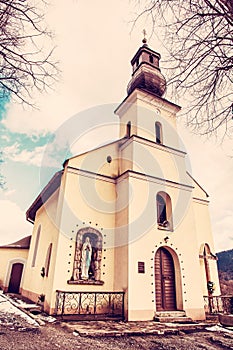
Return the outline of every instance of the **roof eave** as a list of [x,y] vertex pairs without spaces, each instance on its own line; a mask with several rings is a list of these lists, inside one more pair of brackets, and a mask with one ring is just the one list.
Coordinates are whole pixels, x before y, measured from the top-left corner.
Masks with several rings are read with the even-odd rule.
[[55,173],[55,174],[41,192],[34,201],[29,208],[26,213],[26,218],[28,222],[34,223],[37,210],[46,202],[57,189],[60,186],[62,174],[63,174],[63,170],[61,170]]

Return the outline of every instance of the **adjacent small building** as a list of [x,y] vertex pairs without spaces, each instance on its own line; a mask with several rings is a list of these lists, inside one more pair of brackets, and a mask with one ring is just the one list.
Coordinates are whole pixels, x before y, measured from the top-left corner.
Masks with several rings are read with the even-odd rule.
[[28,236],[23,238],[16,242],[6,245],[0,246],[0,286],[3,291],[11,293],[21,293],[21,291],[26,263],[27,261],[30,244],[31,236]]
[[151,320],[162,315],[185,315],[195,320],[205,320],[205,313],[203,296],[220,295],[219,282],[208,208],[208,195],[187,170],[186,162],[187,156],[181,145],[176,126],[176,115],[181,107],[163,98],[166,88],[166,81],[159,68],[160,54],[149,48],[144,38],[143,45],[138,49],[131,62],[133,73],[127,91],[127,96],[114,112],[119,116],[120,128],[119,140],[113,142],[68,159],[64,162],[64,168],[55,175],[28,209],[27,218],[34,226],[21,291],[23,295],[35,301],[43,299],[45,311],[51,314],[73,315],[95,319],[102,316],[115,317],[121,315],[127,320]]

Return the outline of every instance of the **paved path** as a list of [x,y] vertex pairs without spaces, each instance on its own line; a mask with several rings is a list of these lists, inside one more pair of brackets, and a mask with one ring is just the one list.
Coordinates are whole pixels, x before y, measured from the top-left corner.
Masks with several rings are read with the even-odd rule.
[[172,334],[176,335],[182,332],[188,333],[196,331],[201,331],[214,324],[206,323],[193,323],[189,324],[173,323],[161,323],[153,321],[139,322],[127,322],[105,321],[87,321],[83,322],[79,321],[77,322],[62,322],[61,326],[68,329],[70,331],[72,331],[78,335],[92,337],[113,336],[120,337],[118,336],[147,335],[165,335]]

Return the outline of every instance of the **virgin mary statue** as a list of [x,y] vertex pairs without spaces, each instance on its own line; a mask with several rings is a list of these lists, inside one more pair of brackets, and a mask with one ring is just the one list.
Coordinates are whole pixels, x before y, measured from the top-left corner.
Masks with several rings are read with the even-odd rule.
[[82,251],[81,269],[81,279],[87,280],[89,278],[89,274],[88,274],[91,262],[92,250],[92,249],[89,236],[88,238],[87,236],[84,243],[83,242]]

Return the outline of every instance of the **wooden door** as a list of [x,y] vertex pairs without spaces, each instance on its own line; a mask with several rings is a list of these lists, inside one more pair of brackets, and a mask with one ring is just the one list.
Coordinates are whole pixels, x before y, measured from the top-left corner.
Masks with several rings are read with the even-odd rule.
[[21,263],[16,263],[12,265],[12,267],[11,274],[8,288],[8,292],[10,293],[14,293],[18,294],[19,292],[21,280],[23,268],[23,264]]
[[156,304],[156,311],[173,311],[177,309],[176,302],[175,274],[174,264],[172,256],[166,248],[161,248],[156,252],[155,259],[155,282]]

